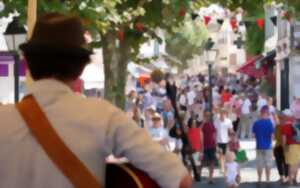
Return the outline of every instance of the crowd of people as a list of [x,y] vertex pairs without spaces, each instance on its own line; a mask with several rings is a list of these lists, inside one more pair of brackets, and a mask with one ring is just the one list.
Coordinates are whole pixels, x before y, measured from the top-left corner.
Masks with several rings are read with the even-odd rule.
[[[281,179],[281,183],[292,185],[296,184],[297,172],[300,159],[300,141],[296,135],[300,132],[295,128],[300,120],[300,99],[296,99],[290,110],[279,111],[274,107],[275,102],[273,96],[268,96],[262,91],[258,80],[238,75],[232,75],[212,76],[212,105],[210,109],[210,89],[207,76],[199,74],[192,76],[183,75],[178,77],[168,75],[165,80],[158,83],[147,83],[142,87],[138,86],[127,95],[126,112],[142,127],[146,129],[154,140],[161,144],[162,149],[179,154],[178,155],[191,173],[192,169],[188,156],[191,152],[200,177],[203,166],[209,169],[208,183],[214,184],[214,170],[218,165],[224,176],[228,187],[238,187],[242,179],[238,163],[247,161],[247,154],[240,146],[240,141],[246,139],[255,140],[257,152],[257,164],[258,182],[262,182],[262,174],[264,166],[266,173],[266,181],[270,182],[270,171],[273,166],[273,154],[275,159]],[[181,138],[184,133],[188,139],[188,143]],[[275,144],[273,148],[273,138],[275,138]],[[187,149],[189,143],[192,149]]]

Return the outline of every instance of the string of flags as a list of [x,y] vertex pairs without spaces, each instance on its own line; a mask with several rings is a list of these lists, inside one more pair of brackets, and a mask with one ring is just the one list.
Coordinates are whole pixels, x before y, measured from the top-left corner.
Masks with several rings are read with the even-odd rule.
[[[230,20],[230,24],[233,30],[235,31],[237,30],[239,26],[241,26],[245,25],[247,28],[253,26],[253,24],[256,24],[259,28],[259,29],[263,30],[265,26],[265,19],[263,18],[259,18],[255,20],[247,20],[238,22],[238,20],[234,18],[233,18],[231,19]],[[210,24],[213,19],[213,17],[209,16],[204,16],[203,19],[204,24],[207,26]],[[278,18],[277,16],[272,16],[274,17],[270,17],[270,19],[273,25],[276,26],[277,26]],[[283,16],[283,18],[288,20],[289,22],[291,19],[290,14],[286,13]],[[225,20],[223,19],[216,19],[216,22],[221,26],[222,26]],[[199,14],[192,14],[192,19],[194,20],[201,16],[197,15]]]

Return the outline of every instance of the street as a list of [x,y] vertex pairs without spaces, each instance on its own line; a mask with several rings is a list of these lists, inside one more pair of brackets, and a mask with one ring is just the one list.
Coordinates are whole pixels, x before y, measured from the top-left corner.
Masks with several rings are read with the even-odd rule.
[[[278,173],[275,166],[275,162],[274,161],[274,166],[271,173],[271,179],[272,183],[267,184],[267,183],[258,184],[257,181],[256,165],[255,160],[256,155],[255,146],[255,142],[251,140],[252,141],[249,140],[245,141],[241,141],[241,148],[246,150],[249,161],[246,163],[241,165],[241,172],[242,182],[240,187],[243,188],[271,188],[292,187],[297,187],[299,188],[299,184],[298,186],[284,186],[277,182],[279,179]],[[199,183],[194,183],[194,184],[193,188],[200,188],[204,187],[215,188],[225,188],[223,175],[221,174],[219,170],[215,170],[215,181],[213,185],[208,184],[207,179],[208,173],[207,169],[203,169],[203,174],[202,181]],[[298,176],[298,183],[300,179]]]

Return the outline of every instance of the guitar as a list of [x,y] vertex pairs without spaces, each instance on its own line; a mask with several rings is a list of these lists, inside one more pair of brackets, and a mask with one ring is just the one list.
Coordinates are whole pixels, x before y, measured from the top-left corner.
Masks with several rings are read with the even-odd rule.
[[108,162],[106,168],[106,188],[160,188],[156,182],[149,177],[146,173],[141,170],[138,169],[132,165],[128,163],[120,163]]

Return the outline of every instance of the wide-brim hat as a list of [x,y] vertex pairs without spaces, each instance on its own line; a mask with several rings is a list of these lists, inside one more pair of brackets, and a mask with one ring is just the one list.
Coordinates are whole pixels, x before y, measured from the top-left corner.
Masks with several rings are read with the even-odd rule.
[[161,120],[161,115],[159,113],[155,113],[152,117],[153,122],[154,121],[158,121]]
[[81,22],[80,18],[76,16],[70,16],[58,13],[48,13],[38,18],[31,39],[27,42],[20,45],[20,49],[26,54],[28,53],[32,54],[55,55],[71,56],[80,57],[88,57],[93,53],[92,50],[88,49],[84,34],[85,31]]

